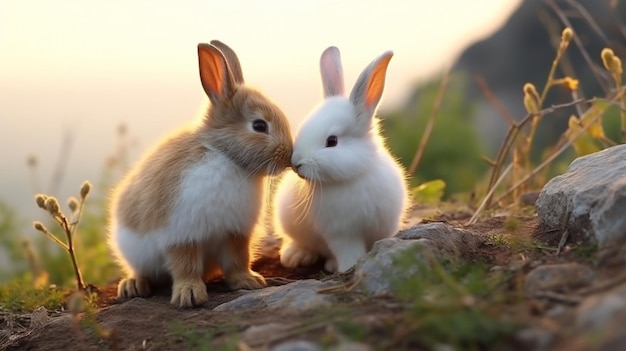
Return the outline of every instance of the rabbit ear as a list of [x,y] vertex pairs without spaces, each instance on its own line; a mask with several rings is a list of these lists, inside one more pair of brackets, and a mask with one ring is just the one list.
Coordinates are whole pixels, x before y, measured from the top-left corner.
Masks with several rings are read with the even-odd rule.
[[370,63],[360,75],[357,80],[350,96],[350,100],[357,109],[357,121],[367,122],[368,127],[383,93],[387,68],[390,61],[393,55],[393,51],[387,51]]
[[340,54],[338,48],[331,46],[322,53],[320,60],[320,66],[322,81],[324,92],[324,97],[337,96],[344,96],[344,87],[343,72]]
[[201,82],[204,89],[212,104],[225,100],[231,97],[235,90],[235,80],[227,64],[226,59],[220,50],[216,46],[208,44],[200,43],[198,47],[199,70]]
[[243,75],[240,63],[238,58],[234,51],[230,47],[223,43],[217,40],[211,40],[210,44],[218,48],[222,52],[231,71],[234,79],[237,84],[243,84],[244,82]]

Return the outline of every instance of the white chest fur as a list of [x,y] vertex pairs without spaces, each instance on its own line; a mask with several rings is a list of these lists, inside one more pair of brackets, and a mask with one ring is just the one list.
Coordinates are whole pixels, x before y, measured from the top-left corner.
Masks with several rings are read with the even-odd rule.
[[214,239],[227,234],[249,234],[257,220],[262,202],[262,177],[251,177],[224,155],[215,151],[210,151],[202,161],[183,173],[180,191],[178,198],[174,205],[174,210],[168,226],[171,233],[168,237],[176,237],[176,242],[184,242],[200,240],[208,238]]

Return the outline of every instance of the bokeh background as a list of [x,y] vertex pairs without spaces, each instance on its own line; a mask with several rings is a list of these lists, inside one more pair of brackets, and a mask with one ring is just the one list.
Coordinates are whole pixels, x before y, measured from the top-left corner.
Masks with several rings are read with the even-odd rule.
[[[599,51],[610,46],[619,57],[626,58],[626,2],[615,0],[456,0],[422,1],[395,0],[329,1],[151,1],[143,0],[95,2],[72,0],[1,0],[0,13],[0,245],[5,247],[0,264],[34,272],[33,267],[45,261],[53,282],[62,283],[72,275],[54,271],[55,264],[68,268],[68,257],[55,251],[32,229],[31,221],[47,215],[34,205],[33,194],[44,191],[63,200],[75,194],[84,179],[95,183],[82,234],[83,255],[95,267],[86,278],[96,282],[115,278],[104,241],[108,190],[144,151],[176,127],[194,120],[207,103],[198,79],[196,44],[218,38],[238,52],[246,81],[264,91],[283,108],[295,129],[322,97],[318,66],[319,54],[331,44],[340,47],[348,90],[365,65],[388,48],[394,51],[379,112],[390,148],[406,166],[412,159],[434,105],[440,80],[450,70],[450,78],[433,133],[413,180],[412,186],[435,179],[444,179],[446,199],[479,191],[489,168],[481,156],[494,157],[508,127],[502,112],[519,121],[525,114],[522,86],[527,82],[543,87],[565,26],[573,27],[576,37],[556,74],[580,80],[580,97],[605,96],[611,92],[611,78],[602,67]],[[534,160],[541,160],[545,146],[553,143],[566,128],[573,108],[560,111],[541,122],[532,151]],[[573,93],[565,87],[552,88],[544,106],[570,101]],[[617,110],[603,119],[608,137],[618,141],[619,123]],[[551,172],[559,173],[576,154],[570,151]],[[5,278],[10,270],[0,269],[0,278]],[[23,237],[33,242],[23,247]]]

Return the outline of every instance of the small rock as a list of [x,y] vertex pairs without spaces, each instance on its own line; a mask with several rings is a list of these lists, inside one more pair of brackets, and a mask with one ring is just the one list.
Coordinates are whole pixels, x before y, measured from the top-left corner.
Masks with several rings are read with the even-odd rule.
[[521,194],[518,201],[521,205],[526,206],[533,206],[538,198],[540,191],[529,191]]
[[370,346],[362,343],[354,342],[342,342],[340,344],[329,349],[331,351],[371,351],[372,349]]
[[269,336],[274,336],[278,334],[283,333],[289,329],[289,326],[283,324],[275,323],[270,323],[262,325],[252,326],[243,331],[241,335],[242,340],[247,343],[253,343],[257,344]]
[[538,327],[527,327],[516,332],[515,337],[525,346],[529,349],[536,350],[546,350],[553,345],[556,339],[556,335],[552,332],[544,328]]
[[333,294],[318,294],[317,290],[332,285],[332,281],[326,282],[321,282],[317,280],[310,279],[308,280],[301,280],[288,284],[280,286],[268,287],[263,289],[251,291],[233,300],[215,307],[214,311],[229,311],[245,309],[258,309],[262,308],[271,309],[278,309],[286,311],[302,311],[314,308],[329,306],[337,299]]
[[299,340],[300,341],[289,341],[281,343],[271,348],[271,351],[321,351],[322,349],[318,346],[312,342]]
[[588,155],[575,159],[570,165],[566,173],[553,178],[543,188],[536,203],[536,207],[541,226],[552,229],[558,229],[564,224],[573,239],[598,244],[601,249],[617,241],[626,240],[626,177],[626,144],[622,144]]
[[[419,272],[420,264],[428,264],[428,258],[432,257],[438,253],[434,243],[427,239],[411,240],[403,240],[396,238],[387,238],[376,242],[370,252],[358,261],[355,270],[355,279],[359,279],[359,286],[366,292],[373,295],[379,295],[396,292],[395,285],[406,277],[413,276]],[[406,264],[407,261],[412,263],[409,265]]]
[[464,251],[468,251],[477,247],[481,239],[471,231],[455,228],[453,226],[440,222],[431,222],[433,223],[419,224],[405,230],[400,231],[395,237],[406,240],[427,239],[441,252],[457,256]]
[[626,335],[624,332],[624,325],[626,325],[626,285],[622,285],[605,293],[588,297],[580,304],[576,310],[574,337],[566,341],[564,346],[559,350],[576,351],[603,351],[624,350],[624,346],[626,342]]
[[590,284],[595,277],[594,271],[588,267],[584,265],[576,263],[566,263],[564,264],[557,264],[540,266],[527,273],[525,281],[525,290],[527,294],[532,294],[538,291],[547,290],[562,291]]
[[585,299],[577,309],[577,325],[583,329],[606,330],[610,325],[623,325],[626,320],[626,285],[623,285],[611,291],[600,295],[595,295]]
[[49,323],[51,319],[48,315],[48,312],[45,307],[41,306],[37,308],[31,313],[30,320],[30,328],[34,329],[43,327]]

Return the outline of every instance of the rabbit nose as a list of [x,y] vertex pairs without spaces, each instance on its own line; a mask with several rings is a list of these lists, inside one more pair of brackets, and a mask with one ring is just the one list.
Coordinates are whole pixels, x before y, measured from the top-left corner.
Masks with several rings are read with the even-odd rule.
[[299,172],[300,170],[300,166],[301,168],[302,164],[291,165],[292,170],[302,179],[307,179]]

